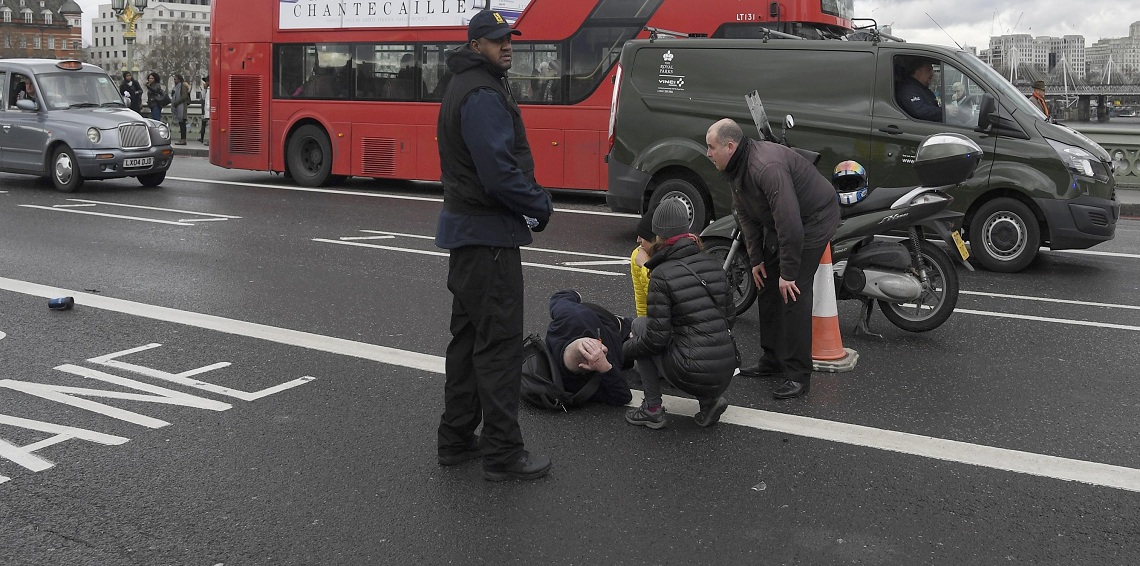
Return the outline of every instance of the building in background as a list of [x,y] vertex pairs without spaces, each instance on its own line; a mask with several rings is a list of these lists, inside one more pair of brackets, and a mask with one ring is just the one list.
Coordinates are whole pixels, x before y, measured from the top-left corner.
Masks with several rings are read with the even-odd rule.
[[1085,38],[1081,35],[1066,35],[1062,37],[1039,36],[1035,37],[1029,34],[1009,34],[990,38],[989,47],[978,56],[988,63],[1014,83],[1044,80],[1051,75],[1066,76],[1070,80],[1084,81],[1086,73],[1086,55]]
[[[150,0],[141,18],[137,23],[134,62],[136,68],[152,38],[166,30],[175,22],[186,24],[193,31],[200,32],[209,38],[210,30],[210,0]],[[100,5],[97,16],[92,19],[92,42],[87,49],[87,61],[103,68],[112,74],[118,74],[126,68],[127,47],[122,36],[126,25],[117,19],[110,3]],[[144,76],[137,77],[141,83],[147,71],[143,70]]]
[[0,0],[0,57],[30,57],[54,59],[73,59],[82,57],[82,10],[74,0]]
[[1108,84],[1133,83],[1140,82],[1140,21],[1130,24],[1128,37],[1118,38],[1105,38],[1098,41],[1087,49],[1088,64],[1090,73],[1096,76],[1098,84]]

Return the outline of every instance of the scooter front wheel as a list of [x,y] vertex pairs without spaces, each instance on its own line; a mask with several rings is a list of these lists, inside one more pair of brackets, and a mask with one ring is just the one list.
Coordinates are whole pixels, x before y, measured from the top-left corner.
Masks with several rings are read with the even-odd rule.
[[[742,244],[739,252],[734,255],[726,272],[726,277],[729,285],[733,292],[733,299],[735,310],[735,315],[739,316],[748,311],[756,299],[757,290],[752,277],[750,264]],[[705,246],[705,252],[714,258],[723,266],[730,251],[733,240],[717,237],[710,237],[702,239]]]
[[878,301],[880,309],[888,320],[901,329],[912,332],[927,332],[940,326],[949,318],[955,308],[959,292],[959,283],[957,273],[952,261],[945,251],[924,239],[920,244],[919,256],[927,275],[927,282],[919,299],[909,303],[891,303],[884,301]]

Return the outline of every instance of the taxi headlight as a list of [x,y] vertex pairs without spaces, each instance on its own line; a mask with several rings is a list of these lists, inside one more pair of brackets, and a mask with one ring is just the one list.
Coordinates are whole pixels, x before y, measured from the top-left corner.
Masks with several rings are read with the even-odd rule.
[[89,140],[92,144],[96,144],[100,142],[101,136],[100,131],[94,127],[90,127],[87,131],[87,136]]
[[168,126],[164,123],[159,123],[158,127],[157,127],[159,135],[162,139],[166,140],[170,140],[170,131]]

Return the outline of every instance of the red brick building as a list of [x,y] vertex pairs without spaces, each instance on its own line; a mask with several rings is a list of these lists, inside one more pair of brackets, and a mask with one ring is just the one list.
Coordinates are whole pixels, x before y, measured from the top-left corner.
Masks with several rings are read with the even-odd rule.
[[30,57],[56,59],[82,59],[82,8],[73,0],[0,0],[0,58]]

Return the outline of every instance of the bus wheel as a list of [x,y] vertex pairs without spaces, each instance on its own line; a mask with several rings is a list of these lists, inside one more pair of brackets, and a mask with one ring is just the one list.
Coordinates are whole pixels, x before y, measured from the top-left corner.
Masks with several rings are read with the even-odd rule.
[[322,186],[328,183],[331,177],[332,157],[331,144],[327,135],[321,128],[311,124],[300,127],[289,139],[286,155],[287,168],[292,178],[299,184],[303,186],[314,187]]
[[665,199],[672,198],[680,199],[687,209],[690,222],[690,230],[695,233],[699,233],[707,224],[707,215],[705,201],[700,190],[686,179],[673,177],[660,182],[652,195],[649,209],[652,210]]

